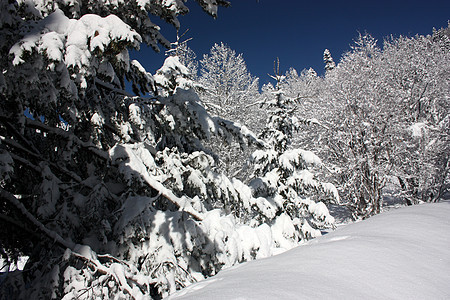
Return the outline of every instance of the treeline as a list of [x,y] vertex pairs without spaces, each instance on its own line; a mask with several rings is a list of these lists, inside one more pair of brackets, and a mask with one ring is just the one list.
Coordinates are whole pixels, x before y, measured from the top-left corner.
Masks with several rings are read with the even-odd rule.
[[[259,120],[271,111],[271,107],[264,105],[277,88],[294,100],[293,115],[302,120],[314,120],[313,125],[303,126],[294,134],[292,148],[298,147],[314,151],[325,163],[326,168],[320,175],[336,184],[341,196],[341,204],[350,208],[355,218],[364,218],[380,212],[382,208],[383,191],[386,187],[407,205],[438,201],[449,189],[449,50],[449,28],[432,31],[431,35],[425,36],[386,38],[381,48],[369,34],[361,35],[357,38],[349,51],[343,54],[341,59],[336,65],[328,49],[324,51],[324,76],[319,77],[313,69],[305,69],[299,74],[294,68],[277,77],[276,88],[271,84],[263,85],[261,94],[250,84],[257,81],[247,74],[247,87],[253,88],[250,94],[246,88],[235,88],[234,94],[249,94],[245,99],[234,97],[229,103],[221,102],[222,97],[212,98],[209,91],[198,90],[201,99],[207,103],[213,103],[215,107],[227,107],[231,112],[222,111],[227,118],[243,123],[259,134],[262,130]],[[215,72],[229,78],[236,78],[236,71],[229,69],[230,64],[247,73],[241,55],[237,56],[233,50],[222,44],[213,46],[210,54],[200,61],[201,71],[200,82],[212,81],[216,95],[231,86],[209,76],[210,64],[214,61]],[[241,63],[232,65],[228,61],[233,57]],[[231,164],[243,164],[243,160],[230,160]],[[219,48],[222,54],[216,54]],[[243,108],[252,108],[251,112]],[[211,108],[211,113],[218,113]]]

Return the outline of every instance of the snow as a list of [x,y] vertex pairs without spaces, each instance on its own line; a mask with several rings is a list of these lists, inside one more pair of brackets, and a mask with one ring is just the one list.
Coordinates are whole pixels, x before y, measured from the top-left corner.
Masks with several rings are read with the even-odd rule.
[[303,150],[299,150],[299,152],[302,158],[307,164],[312,165],[321,165],[322,163],[320,158],[312,152],[311,151]]
[[316,216],[319,220],[322,220],[329,224],[331,224],[335,223],[335,219],[330,214],[328,209],[324,203],[322,202],[316,202],[306,198],[307,199],[302,199],[302,202],[307,205],[308,209],[311,214]]
[[409,129],[411,132],[411,136],[413,137],[418,138],[422,137],[425,132],[426,134],[426,124],[422,122],[417,122],[419,123],[415,123],[409,127]]
[[245,263],[228,269],[209,279],[196,283],[173,295],[168,299],[450,299],[450,218],[450,202],[443,203],[425,204],[393,210],[360,222],[338,228],[336,231],[310,241],[304,245],[270,258]]
[[274,243],[279,246],[279,249],[273,249],[277,252],[274,253],[281,253],[293,248],[296,244],[294,239],[296,232],[295,227],[291,219],[287,214],[283,213],[275,219],[275,223],[272,227],[272,231]]
[[179,87],[183,89],[188,89],[192,86],[192,81],[185,78],[189,78],[190,74],[189,70],[180,62],[178,56],[170,56],[166,58],[162,67],[156,71],[154,78],[155,82],[162,87],[169,88],[171,84],[170,82],[174,77],[177,83],[176,87]]
[[260,198],[254,199],[254,202],[263,215],[269,218],[273,218],[275,216],[276,212],[276,207],[266,199],[262,197],[258,197]]
[[[137,143],[135,144],[118,144],[109,151],[113,164],[117,164],[119,172],[123,174],[128,183],[132,183],[133,180],[144,181],[161,195],[173,203],[178,207],[200,219],[199,215],[193,208],[191,199],[184,196],[180,198],[173,193],[173,191],[167,188],[159,181],[160,178],[152,175],[156,168],[156,165],[153,157],[150,152],[150,149],[146,148],[144,143]],[[177,172],[178,168],[173,168],[173,176],[181,176],[181,174]],[[181,179],[180,180],[180,184],[182,184]]]
[[8,264],[4,259],[5,258],[0,257],[0,283],[7,272],[12,272],[16,270],[23,270],[25,265],[29,258],[28,256],[19,256],[16,263],[15,263]]
[[[293,181],[297,180],[303,184],[303,185],[308,186],[316,187],[318,184],[318,182],[314,179],[314,175],[308,170],[305,169],[298,172],[296,172],[295,176],[292,176],[290,180]],[[289,183],[292,184],[294,183]]]
[[333,195],[333,199],[335,199],[336,203],[340,203],[340,197],[337,188],[331,183],[322,183],[322,187],[324,191],[328,194]]
[[203,176],[199,170],[193,169],[187,179],[187,182],[197,189],[202,196],[206,196],[207,194],[207,188],[202,179]]
[[85,245],[81,245],[77,244],[74,249],[73,252],[74,252],[83,257],[89,260],[97,260],[97,256],[96,254],[89,246]]
[[96,112],[97,113],[94,113],[90,120],[91,123],[99,127],[101,127],[105,122],[104,118],[100,113]]
[[[240,226],[237,230],[239,234],[242,238],[239,244],[241,246],[243,254],[242,255],[245,260],[252,260],[254,254],[256,258],[263,258],[268,257],[272,255],[272,229],[266,224],[264,223],[259,226],[255,228],[245,225]],[[257,253],[252,253],[253,249],[258,249],[258,251],[253,251]]]
[[154,202],[155,198],[146,197],[140,196],[135,196],[133,197],[129,197],[124,204],[122,208],[123,212],[121,217],[118,222],[118,229],[121,230],[130,222],[139,215]]
[[[56,9],[55,11],[41,21],[37,22],[33,29],[11,48],[9,52],[13,57],[13,66],[25,63],[23,57],[36,51],[44,55],[52,62],[64,63],[66,67],[78,69],[78,73],[72,76],[77,78],[82,88],[87,87],[86,78],[89,67],[98,68],[98,64],[92,61],[93,55],[99,55],[108,50],[121,47],[121,44],[138,49],[142,39],[140,35],[118,17],[114,15],[110,15],[103,18],[97,15],[87,14],[76,20],[67,18],[60,9]],[[125,66],[129,66],[129,61],[128,52],[124,47],[123,51],[116,55],[116,60],[123,60]],[[109,66],[105,65],[100,71],[112,78],[114,73]],[[67,78],[62,77],[63,85],[67,86]],[[49,64],[50,69],[55,65]]]

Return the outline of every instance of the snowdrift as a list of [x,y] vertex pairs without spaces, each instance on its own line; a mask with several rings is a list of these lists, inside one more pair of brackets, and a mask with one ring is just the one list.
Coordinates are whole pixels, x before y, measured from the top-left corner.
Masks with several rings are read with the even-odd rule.
[[403,208],[381,214],[361,222],[342,227],[331,233],[311,241],[304,245],[273,257],[250,262],[224,270],[216,276],[192,285],[173,295],[168,299],[450,299],[450,202],[435,203]]

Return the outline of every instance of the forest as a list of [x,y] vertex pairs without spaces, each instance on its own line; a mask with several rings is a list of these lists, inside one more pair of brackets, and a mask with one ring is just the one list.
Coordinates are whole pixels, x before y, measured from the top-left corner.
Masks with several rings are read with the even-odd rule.
[[[171,43],[151,20],[158,18],[180,29],[179,17],[190,12],[185,1],[174,0],[104,1],[82,0],[0,0],[0,271],[0,299],[161,299],[237,264],[282,253],[332,231],[339,225],[371,218],[386,209],[386,199],[395,199],[396,206],[411,206],[450,198],[450,27],[430,30],[430,35],[389,37],[380,43],[369,34],[359,34],[348,51],[335,61],[327,48],[323,51],[324,74],[319,76],[313,68],[281,70],[279,59],[274,60],[270,83],[263,84],[248,71],[244,58],[224,43],[214,44],[208,54],[198,57],[189,47],[189,37],[180,33]],[[166,61],[153,75],[138,61],[130,58],[130,51],[140,49],[141,45],[148,45],[156,51],[166,51]],[[231,3],[224,0],[196,0],[205,12],[213,17]],[[25,256],[24,268],[16,268]]]

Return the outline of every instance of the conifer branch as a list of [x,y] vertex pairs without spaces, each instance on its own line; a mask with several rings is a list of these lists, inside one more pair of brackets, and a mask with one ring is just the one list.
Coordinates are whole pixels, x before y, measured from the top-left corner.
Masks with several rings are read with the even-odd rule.
[[45,124],[41,122],[29,119],[26,119],[25,125],[29,127],[42,130],[43,131],[49,132],[62,137],[68,140],[72,140],[73,141],[80,146],[87,149],[97,156],[103,159],[108,160],[109,156],[107,152],[103,151],[90,142],[85,142],[72,133],[56,127],[52,127]]
[[61,237],[58,233],[49,229],[43,224],[33,215],[29,212],[25,206],[13,195],[2,188],[0,188],[0,197],[10,203],[18,209],[30,221],[41,231],[45,233],[50,239],[56,241],[57,243],[65,248],[72,249],[75,247],[75,243],[67,241]]

